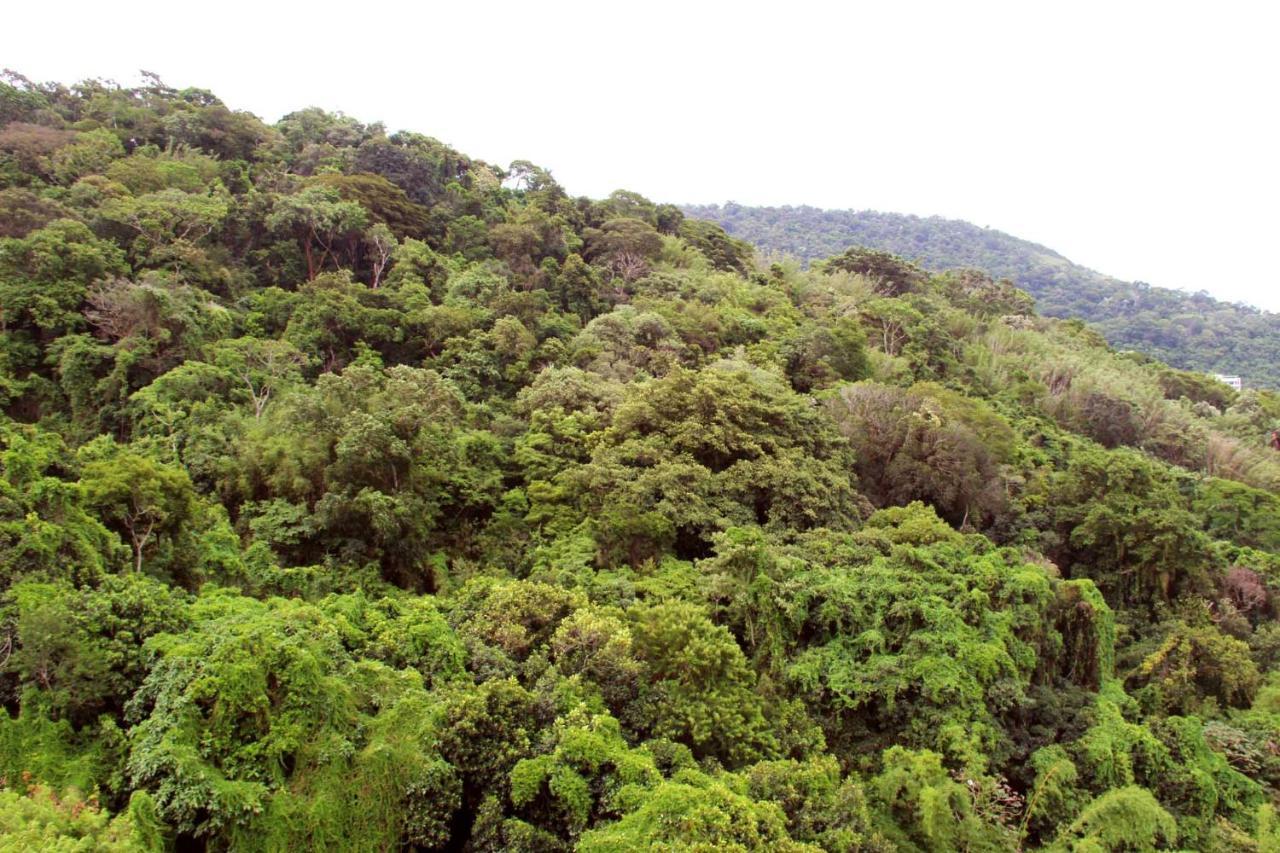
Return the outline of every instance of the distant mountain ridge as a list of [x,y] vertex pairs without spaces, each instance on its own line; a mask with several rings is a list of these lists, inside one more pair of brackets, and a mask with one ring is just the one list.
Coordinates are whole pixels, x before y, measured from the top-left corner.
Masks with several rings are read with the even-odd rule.
[[1081,319],[1094,325],[1118,348],[1139,350],[1178,368],[1241,375],[1246,385],[1280,389],[1280,315],[1245,305],[1220,301],[1203,292],[1192,293],[1115,279],[1075,263],[1047,247],[998,231],[960,220],[868,211],[831,211],[807,206],[749,207],[730,202],[723,205],[683,205],[685,215],[719,223],[732,235],[748,241],[765,251],[791,255],[807,262],[835,255],[856,244],[893,252],[935,271],[959,267],[973,267],[1013,281],[1036,297],[1038,312],[1049,316]]

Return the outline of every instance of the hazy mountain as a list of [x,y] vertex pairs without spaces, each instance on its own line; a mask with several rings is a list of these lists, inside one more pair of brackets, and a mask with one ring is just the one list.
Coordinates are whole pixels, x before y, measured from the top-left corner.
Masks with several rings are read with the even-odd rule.
[[747,240],[766,252],[782,252],[809,262],[833,255],[856,244],[893,252],[935,271],[970,266],[1013,281],[1036,297],[1038,312],[1048,316],[1084,319],[1099,328],[1114,346],[1139,350],[1179,368],[1242,375],[1246,384],[1280,388],[1280,315],[1215,299],[1206,293],[1192,293],[1116,279],[1079,265],[1047,247],[1002,232],[959,220],[867,211],[832,211],[809,207],[747,207],[730,202],[723,205],[684,205],[686,215],[720,223],[731,235]]

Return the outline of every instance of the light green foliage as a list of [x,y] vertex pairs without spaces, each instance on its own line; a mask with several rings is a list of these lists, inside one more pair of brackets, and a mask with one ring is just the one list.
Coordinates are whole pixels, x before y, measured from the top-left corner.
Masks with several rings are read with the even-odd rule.
[[645,663],[649,674],[629,715],[637,718],[639,727],[658,737],[666,737],[688,744],[697,756],[712,755],[732,764],[767,756],[775,749],[772,735],[767,731],[759,696],[752,692],[752,676],[742,652],[726,629],[711,624],[702,609],[679,601],[632,609],[629,614],[637,657]]
[[581,463],[590,460],[592,434],[601,431],[610,423],[613,410],[620,400],[620,390],[616,384],[603,381],[577,368],[548,368],[539,374],[517,399],[517,410],[529,419],[529,428],[517,441],[514,457],[530,480],[546,482],[573,463]]
[[1275,808],[1269,804],[1258,807],[1258,827],[1257,836],[1259,853],[1274,853],[1280,849],[1280,823],[1277,819]]
[[511,773],[511,798],[514,805],[529,817],[545,813],[543,821],[572,838],[603,818],[618,816],[622,812],[619,802],[624,786],[649,787],[659,784],[662,778],[650,754],[628,747],[616,719],[606,715],[594,715],[580,708],[558,719],[553,730],[555,745],[551,751],[517,762]]
[[169,189],[177,189],[187,193],[199,193],[206,190],[218,180],[219,162],[214,158],[183,146],[163,151],[153,146],[143,146],[134,150],[129,157],[115,161],[107,168],[105,175],[128,189],[134,196]]
[[[548,643],[563,619],[587,603],[581,593],[542,583],[522,581],[499,582],[480,577],[459,590],[451,616],[471,648],[472,658],[485,657],[487,665],[501,668],[504,672],[514,673],[516,666],[534,654],[545,653]],[[473,661],[473,666],[478,667],[479,661]]]
[[1052,745],[1037,750],[1030,760],[1035,773],[1034,782],[1027,795],[1026,809],[1022,822],[1021,829],[1024,837],[1051,838],[1055,828],[1072,820],[1080,811],[1086,797],[1078,786],[1079,774],[1074,762],[1062,746]]
[[1206,739],[1203,722],[1195,717],[1168,717],[1148,724],[1168,751],[1170,763],[1162,772],[1150,774],[1145,784],[1178,820],[1180,842],[1193,847],[1211,847],[1214,836],[1224,827],[1237,831],[1254,829],[1257,808],[1265,801],[1261,785],[1230,766],[1224,757],[1212,749]]
[[159,660],[131,704],[130,715],[135,721],[128,771],[134,785],[152,792],[162,818],[175,829],[240,849],[275,849],[277,845],[364,847],[411,839],[433,844],[440,839],[459,796],[457,777],[438,755],[438,712],[424,691],[421,673],[353,660],[339,625],[314,606],[277,599],[263,603],[226,593],[204,595],[192,608],[192,629],[150,641]]
[[129,810],[113,818],[91,797],[86,799],[73,789],[61,797],[47,787],[36,786],[26,795],[10,790],[0,791],[0,852],[21,853],[37,849],[51,853],[75,853],[80,850],[98,853],[132,853],[165,850],[162,838],[147,821],[146,794],[137,794]]
[[1068,750],[1073,755],[1083,788],[1096,793],[1138,785],[1153,793],[1162,805],[1177,817],[1179,836],[1193,844],[1204,843],[1223,819],[1247,829],[1252,828],[1255,808],[1261,801],[1260,785],[1232,768],[1222,756],[1212,751],[1205,737],[1202,723],[1196,718],[1172,717],[1147,724],[1126,721],[1115,703],[1100,698],[1096,712],[1097,722]]
[[883,754],[884,769],[872,780],[870,787],[880,813],[882,829],[898,849],[912,849],[938,852],[961,849],[1012,849],[1011,838],[1007,829],[985,825],[975,813],[970,790],[965,784],[951,777],[943,767],[941,755],[927,751],[916,752],[895,745]]
[[1173,817],[1161,807],[1148,790],[1130,786],[1109,791],[1090,803],[1081,814],[1063,833],[1054,847],[1081,853],[1100,851],[1177,849],[1175,843],[1178,839],[1177,824]]
[[431,599],[410,597],[383,598],[375,600],[364,594],[328,596],[318,604],[334,620],[346,646],[355,657],[378,660],[395,669],[415,669],[421,674],[427,686],[448,684],[464,676],[465,655],[463,646]]
[[0,562],[5,586],[25,577],[51,580],[65,578],[82,581],[98,576],[105,568],[123,563],[123,548],[118,539],[91,514],[82,487],[59,475],[69,464],[67,450],[58,436],[30,427],[6,426],[0,435],[3,445],[0,460]]
[[[981,769],[990,753],[1000,750],[1000,727],[991,713],[997,696],[1015,695],[1040,662],[1041,648],[1050,638],[1046,617],[1053,600],[1052,584],[1040,567],[1022,564],[1013,554],[977,547],[949,530],[941,542],[892,546],[869,559],[855,551],[843,560],[836,554],[829,567],[816,568],[786,585],[806,605],[795,625],[806,645],[789,666],[788,677],[826,717],[829,737],[835,742],[876,737],[871,743],[902,742],[943,751],[951,759]],[[900,530],[913,518],[938,524],[932,512],[916,504],[903,514]]]
[[796,611],[786,608],[786,592],[796,574],[808,567],[803,561],[792,556],[779,554],[779,549],[759,527],[733,527],[715,537],[715,555],[698,563],[701,592],[714,606],[717,621],[729,627],[744,650],[766,670],[777,673],[784,667],[789,648],[794,640]]
[[785,818],[780,808],[772,803],[756,801],[747,795],[733,777],[711,777],[695,771],[683,771],[651,790],[624,789],[622,797],[629,807],[621,820],[583,835],[577,848],[585,853],[619,853],[630,850],[699,851],[780,851],[784,853],[798,853],[820,849],[793,841],[787,833]]
[[232,377],[239,390],[247,391],[255,418],[260,419],[273,394],[277,395],[301,380],[301,369],[308,360],[303,353],[286,341],[256,339],[250,337],[223,341],[216,345],[214,352],[214,362]]
[[172,546],[175,539],[185,532],[185,524],[194,512],[192,485],[186,471],[129,451],[120,451],[106,458],[90,461],[83,468],[80,481],[87,505],[94,508],[132,546],[134,571],[142,571],[144,555],[164,545]]
[[[1038,247],[1015,268],[993,268],[1009,238],[941,222],[864,216],[884,239],[923,239],[906,259],[845,241],[820,265],[758,255],[734,233],[623,189],[602,200],[571,197],[546,169],[524,160],[499,169],[429,138],[310,107],[268,127],[202,89],[178,89],[145,72],[141,86],[38,84],[6,71],[0,92],[0,815],[6,849],[279,850],[793,850],[1272,849],[1277,835],[1270,797],[1280,787],[1279,456],[1267,443],[1280,424],[1280,396],[1171,368],[1137,352],[1115,352],[1084,322],[1045,319],[1008,280],[1030,271],[1050,310],[1108,311],[1102,285]],[[1154,352],[1186,352],[1146,312],[1174,304],[1148,288],[1121,299]],[[1235,350],[1244,371],[1266,347],[1215,330],[1214,353]],[[817,231],[786,236],[821,246],[841,220],[792,211]],[[934,274],[940,253],[976,268]],[[1064,304],[1059,274],[1085,287]],[[1246,338],[1271,321],[1242,318]]]
[[121,771],[128,752],[127,734],[108,718],[101,719],[97,725],[85,727],[77,731],[67,719],[52,721],[40,701],[24,701],[23,713],[13,717],[0,710],[0,775],[8,786],[21,790],[28,784],[42,784],[58,790],[100,791],[119,794],[125,786]]
[[117,135],[105,129],[97,129],[78,134],[74,142],[58,150],[52,158],[53,173],[58,182],[64,184],[71,184],[78,178],[92,174],[104,172],[114,160],[124,156],[125,152],[123,145]]
[[1238,639],[1224,634],[1212,625],[1190,626],[1180,622],[1156,649],[1147,656],[1126,681],[1139,699],[1166,713],[1177,714],[1212,712],[1219,705],[1241,707],[1251,702],[1259,684],[1259,672],[1250,657],[1247,645]]
[[1086,782],[1098,791],[1132,785],[1141,778],[1140,773],[1157,771],[1165,762],[1165,749],[1145,726],[1125,720],[1119,707],[1110,699],[1100,698],[1095,711],[1096,722],[1072,747]]
[[440,752],[462,780],[462,804],[472,814],[489,793],[502,790],[514,768],[523,760],[533,756],[533,737],[537,731],[538,720],[534,715],[534,696],[512,679],[491,679],[472,689],[457,687],[443,696],[440,737]]
[[1070,681],[1097,689],[1115,677],[1116,624],[1115,615],[1094,583],[1086,578],[1059,583],[1056,627],[1062,638],[1062,647],[1057,666],[1059,672]]

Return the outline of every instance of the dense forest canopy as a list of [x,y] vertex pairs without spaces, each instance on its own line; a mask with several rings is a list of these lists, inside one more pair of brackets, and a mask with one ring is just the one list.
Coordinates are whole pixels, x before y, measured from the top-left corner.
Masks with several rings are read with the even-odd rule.
[[997,278],[1007,278],[1036,297],[1037,310],[1044,316],[1083,319],[1095,327],[1117,348],[1136,350],[1178,368],[1242,376],[1246,385],[1280,390],[1280,315],[1215,299],[1204,292],[1193,293],[1114,279],[1074,263],[1046,247],[964,221],[868,211],[835,211],[806,207],[749,207],[730,202],[724,205],[685,205],[686,215],[718,223],[732,235],[748,241],[765,251],[786,254],[806,262],[817,261],[858,245],[890,252],[937,272],[960,267],[980,269]]
[[269,126],[203,90],[104,83],[42,84],[8,74],[0,102],[0,850],[762,850],[1280,850],[1280,455],[1268,445],[1280,398],[1115,350],[1083,323],[1039,317],[1027,292],[975,268],[937,272],[878,250],[844,248],[817,264],[769,263],[719,226],[624,190],[600,200],[572,197],[535,163],[484,164],[432,138],[309,107]]

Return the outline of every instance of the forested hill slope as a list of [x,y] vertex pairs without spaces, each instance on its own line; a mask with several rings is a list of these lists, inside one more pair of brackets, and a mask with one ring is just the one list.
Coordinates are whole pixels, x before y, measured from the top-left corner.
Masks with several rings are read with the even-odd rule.
[[811,265],[758,265],[751,245],[631,192],[577,199],[533,163],[486,164],[433,139],[309,107],[268,125],[202,90],[89,81],[70,87],[11,78],[0,95],[0,849],[139,851],[758,851],[762,852],[1280,850],[1280,456],[1267,441],[1280,422],[1280,397],[1114,351],[1085,323],[1037,316],[1027,293],[977,270],[933,273],[884,252],[853,249]]
[[1039,313],[1047,316],[1083,319],[1098,328],[1115,347],[1136,349],[1180,368],[1241,375],[1247,384],[1280,389],[1280,315],[1217,300],[1203,293],[1194,294],[1111,278],[1072,262],[1048,248],[1004,233],[958,220],[865,211],[833,211],[807,207],[749,207],[730,203],[723,205],[690,205],[682,208],[687,215],[719,223],[731,234],[770,252],[784,253],[806,261],[821,259],[858,244],[895,253],[936,271],[961,267],[972,267],[1014,282],[1035,296]]

